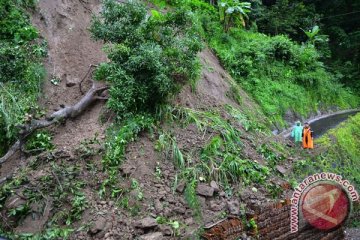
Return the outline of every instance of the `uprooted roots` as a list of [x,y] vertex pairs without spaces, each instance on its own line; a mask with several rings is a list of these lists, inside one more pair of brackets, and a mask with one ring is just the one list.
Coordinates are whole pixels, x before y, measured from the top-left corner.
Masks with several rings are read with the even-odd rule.
[[78,116],[94,102],[101,99],[107,99],[99,95],[110,87],[106,86],[98,86],[93,82],[92,86],[86,94],[75,105],[63,108],[51,114],[50,116],[43,120],[37,120],[33,119],[29,124],[19,126],[20,129],[19,134],[19,140],[15,142],[4,156],[0,158],[0,164],[6,162],[16,151],[21,150],[21,148],[26,139],[30,134],[39,129],[47,127],[61,120],[65,120],[69,118],[74,118]]

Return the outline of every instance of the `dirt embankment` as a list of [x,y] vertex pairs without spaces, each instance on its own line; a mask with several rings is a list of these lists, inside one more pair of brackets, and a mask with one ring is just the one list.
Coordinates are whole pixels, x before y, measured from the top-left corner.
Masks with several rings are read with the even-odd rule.
[[[32,18],[33,24],[39,29],[41,34],[46,40],[48,44],[48,57],[45,63],[48,74],[44,84],[43,91],[44,95],[41,101],[42,105],[46,108],[48,113],[58,110],[63,105],[67,106],[75,104],[82,96],[79,90],[79,84],[91,64],[98,64],[107,60],[105,53],[102,50],[102,43],[92,41],[88,30],[92,15],[100,11],[100,0],[85,0],[81,1],[63,0],[49,0],[45,1],[39,1],[38,8]],[[84,139],[91,137],[96,133],[103,135],[105,127],[100,124],[99,117],[104,104],[98,103],[76,119],[69,120],[63,125],[58,126],[55,131],[53,143],[59,148],[71,148],[77,145]],[[84,80],[84,89],[89,88],[90,84],[90,77]],[[53,84],[50,80],[60,81],[58,85]]]
[[[97,64],[107,60],[106,56],[102,50],[102,43],[91,41],[88,29],[91,19],[92,14],[99,12],[101,8],[100,0],[84,0],[80,1],[64,0],[48,0],[46,1],[39,1],[37,8],[33,13],[31,17],[32,22],[39,30],[41,35],[47,43],[48,56],[44,62],[47,72],[47,76],[43,84],[43,95],[40,101],[41,105],[45,108],[47,115],[65,106],[73,105],[83,96],[79,89],[79,84],[88,70],[90,64]],[[92,137],[97,133],[101,139],[104,137],[105,125],[100,124],[99,117],[104,106],[104,102],[97,102],[94,106],[90,108],[83,114],[75,119],[71,119],[62,124],[52,127],[53,142],[58,149],[71,150],[85,139]],[[8,161],[2,164],[0,171],[1,178],[7,176],[14,171],[17,167],[22,166],[27,162],[26,158],[21,154],[16,154]],[[83,90],[85,91],[91,87],[90,78],[83,80]]]

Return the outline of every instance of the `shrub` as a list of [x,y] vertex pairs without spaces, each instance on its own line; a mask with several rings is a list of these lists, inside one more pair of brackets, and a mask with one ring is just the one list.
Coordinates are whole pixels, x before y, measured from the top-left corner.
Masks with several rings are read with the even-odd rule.
[[40,91],[40,85],[45,73],[41,63],[41,59],[46,53],[45,46],[34,41],[39,37],[37,31],[30,23],[29,18],[23,8],[34,6],[34,0],[0,0],[0,97],[0,156],[4,153],[9,145],[13,142],[17,134],[16,125],[24,122],[26,113],[32,115],[36,115],[39,109],[36,104]]
[[108,42],[106,49],[110,62],[101,64],[96,73],[96,79],[105,80],[111,84],[109,107],[117,113],[120,118],[135,113],[154,110],[157,105],[164,102],[172,95],[178,91],[181,85],[198,77],[200,70],[200,65],[196,55],[201,48],[201,40],[197,33],[197,29],[193,15],[188,11],[182,8],[177,9],[173,12],[163,14],[153,10],[151,16],[147,15],[147,8],[139,2],[130,1],[123,4],[117,3],[113,0],[105,0],[101,17],[93,17],[91,29],[92,35],[95,39]]
[[210,45],[216,52],[225,67],[242,87],[250,93],[263,109],[266,114],[272,121],[285,125],[283,118],[287,111],[293,111],[297,113],[297,117],[306,117],[312,112],[335,105],[341,108],[349,108],[359,106],[359,98],[343,87],[337,82],[335,77],[329,72],[325,68],[320,60],[320,56],[316,49],[310,44],[302,45],[297,44],[285,36],[280,35],[272,37],[257,33],[234,29],[228,34],[218,31],[212,35],[208,35]]

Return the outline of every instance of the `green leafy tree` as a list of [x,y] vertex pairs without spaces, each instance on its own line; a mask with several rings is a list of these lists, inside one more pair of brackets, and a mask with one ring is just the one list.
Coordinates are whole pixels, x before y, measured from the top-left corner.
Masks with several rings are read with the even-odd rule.
[[308,38],[308,40],[311,44],[315,45],[316,42],[326,42],[328,41],[328,37],[325,35],[320,35],[319,33],[320,29],[319,26],[315,25],[311,30],[306,30],[302,29],[304,33],[305,33]]
[[200,37],[198,36],[194,16],[189,12],[181,8],[176,9],[175,11],[164,14],[153,10],[151,16],[147,15],[147,9],[142,3],[135,1],[129,1],[121,5],[113,0],[105,0],[101,17],[94,17],[91,28],[92,36],[96,39],[108,42],[106,49],[110,62],[101,64],[96,73],[96,79],[101,80],[106,80],[111,86],[108,106],[117,113],[120,118],[134,113],[154,110],[157,105],[165,101],[172,95],[177,92],[183,84],[198,77],[200,68],[197,55],[202,46]]
[[246,22],[245,20],[249,18],[247,13],[251,12],[251,3],[249,2],[241,2],[238,0],[224,0],[219,2],[219,9],[220,21],[222,22],[224,29],[226,33],[232,26],[239,27],[241,26],[244,27],[246,26]]

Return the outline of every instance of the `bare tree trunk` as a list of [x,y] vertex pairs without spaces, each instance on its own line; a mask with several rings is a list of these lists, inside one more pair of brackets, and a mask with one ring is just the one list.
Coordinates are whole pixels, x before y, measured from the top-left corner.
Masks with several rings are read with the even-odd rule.
[[96,87],[96,84],[93,82],[92,88],[86,93],[84,97],[81,98],[79,102],[72,106],[66,107],[53,113],[47,118],[43,120],[33,120],[28,124],[20,126],[18,127],[21,129],[19,133],[20,135],[19,140],[15,142],[4,156],[0,158],[0,164],[6,162],[16,151],[20,150],[24,142],[29,135],[35,131],[39,129],[47,127],[59,121],[60,120],[70,118],[74,118],[78,116],[95,101],[101,99],[108,99],[98,95],[109,88],[108,86]]

